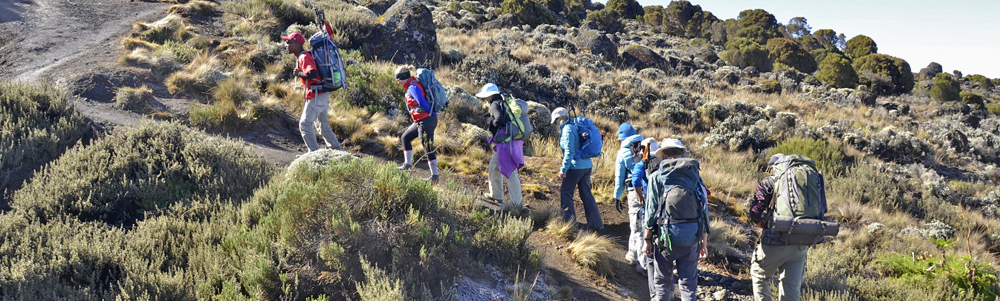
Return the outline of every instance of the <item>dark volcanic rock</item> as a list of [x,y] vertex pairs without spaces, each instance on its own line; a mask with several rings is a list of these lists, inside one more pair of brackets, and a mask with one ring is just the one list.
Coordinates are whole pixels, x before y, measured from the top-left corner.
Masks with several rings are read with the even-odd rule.
[[625,49],[622,54],[622,59],[626,67],[634,68],[637,70],[641,70],[647,68],[657,68],[666,70],[670,70],[669,62],[661,56],[652,50],[642,45],[632,45]]
[[397,64],[412,64],[419,67],[436,67],[440,61],[440,53],[436,33],[436,29],[431,11],[427,7],[415,0],[399,0],[393,5],[379,18],[381,30],[376,30],[370,41],[385,41],[372,46],[367,56],[388,59]]
[[601,56],[607,61],[613,62],[617,60],[618,54],[618,45],[609,39],[603,32],[594,30],[584,30],[574,38],[574,42],[579,50]]
[[517,27],[521,25],[520,21],[512,14],[508,13],[498,17],[494,20],[483,23],[481,29],[488,30],[499,29]]

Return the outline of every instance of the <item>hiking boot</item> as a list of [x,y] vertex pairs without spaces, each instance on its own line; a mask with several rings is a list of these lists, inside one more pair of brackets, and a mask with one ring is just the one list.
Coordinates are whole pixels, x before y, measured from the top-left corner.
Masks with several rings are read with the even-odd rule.
[[431,177],[424,179],[428,181],[429,181],[433,184],[437,184],[439,181],[439,175],[432,175]]
[[399,170],[407,170],[411,169],[413,165],[409,163],[404,163],[403,165],[399,166],[398,167]]
[[642,264],[637,264],[635,270],[640,274],[645,275],[643,276],[647,275],[647,273],[645,269],[640,265]]

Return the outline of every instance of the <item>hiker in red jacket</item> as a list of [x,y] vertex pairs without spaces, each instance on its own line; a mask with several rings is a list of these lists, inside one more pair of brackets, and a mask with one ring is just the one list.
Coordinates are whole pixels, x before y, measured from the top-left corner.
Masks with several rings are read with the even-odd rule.
[[328,114],[330,99],[329,93],[320,93],[312,86],[320,84],[322,79],[312,54],[302,49],[306,41],[302,34],[297,32],[281,38],[286,41],[286,50],[297,57],[296,68],[294,72],[295,77],[300,77],[305,88],[303,111],[299,121],[299,128],[302,136],[310,151],[319,150],[315,129],[317,120],[322,134],[328,147],[334,149],[343,150],[338,140],[335,136],[328,122]]
[[438,163],[433,145],[434,131],[438,122],[436,114],[427,100],[424,87],[411,74],[410,70],[415,68],[411,66],[399,66],[395,72],[395,77],[405,90],[405,105],[407,110],[414,122],[404,131],[401,137],[404,153],[404,164],[398,168],[406,171],[414,165],[412,141],[419,136],[426,154],[432,176],[426,180],[436,183],[439,179]]

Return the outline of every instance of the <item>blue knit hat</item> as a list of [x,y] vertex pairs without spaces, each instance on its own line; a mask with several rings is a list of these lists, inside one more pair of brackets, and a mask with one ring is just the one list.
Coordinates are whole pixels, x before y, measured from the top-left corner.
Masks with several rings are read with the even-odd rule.
[[617,133],[618,137],[618,141],[622,141],[631,136],[636,135],[636,132],[632,125],[628,123],[622,123]]

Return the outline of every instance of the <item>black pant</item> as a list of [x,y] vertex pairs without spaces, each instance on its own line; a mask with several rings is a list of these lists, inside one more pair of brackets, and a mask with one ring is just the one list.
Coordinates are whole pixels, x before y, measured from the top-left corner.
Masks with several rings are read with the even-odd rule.
[[401,139],[404,151],[411,151],[413,148],[412,141],[418,137],[421,137],[421,142],[427,154],[428,161],[436,160],[436,156],[433,145],[434,131],[437,125],[437,116],[429,116],[410,125],[402,134]]

